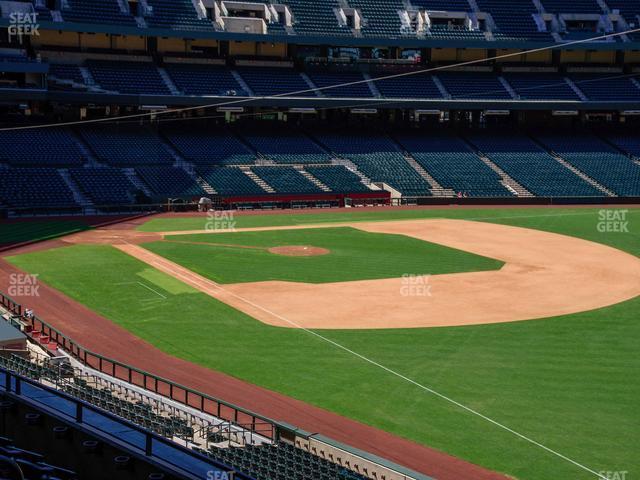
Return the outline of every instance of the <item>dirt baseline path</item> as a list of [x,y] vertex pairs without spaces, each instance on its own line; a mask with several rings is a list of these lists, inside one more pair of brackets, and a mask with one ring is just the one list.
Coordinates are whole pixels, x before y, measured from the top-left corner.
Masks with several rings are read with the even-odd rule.
[[505,261],[506,265],[498,271],[478,272],[414,277],[319,284],[273,281],[225,285],[221,286],[193,272],[139,247],[131,245],[117,245],[120,249],[186,282],[204,292],[270,325],[319,329],[411,328],[481,324],[526,320],[575,313],[612,305],[640,295],[640,259],[619,250],[600,244],[572,237],[523,228],[462,220],[433,219],[425,220],[355,223],[350,226],[369,232],[400,234]]

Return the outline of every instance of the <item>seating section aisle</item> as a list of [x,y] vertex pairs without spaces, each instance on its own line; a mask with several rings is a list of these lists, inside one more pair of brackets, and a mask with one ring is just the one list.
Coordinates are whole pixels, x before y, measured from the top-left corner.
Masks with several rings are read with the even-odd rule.
[[147,4],[152,8],[152,12],[145,16],[145,21],[150,27],[186,31],[203,31],[210,32],[214,30],[211,20],[204,18],[199,18],[194,6],[194,3],[190,0],[147,0]]
[[334,192],[341,193],[349,193],[370,192],[371,190],[365,185],[361,181],[360,177],[345,167],[340,165],[331,165],[327,166],[308,166],[304,169],[327,186]]
[[602,196],[602,192],[585,181],[561,164],[548,153],[544,151],[529,138],[525,136],[514,132],[500,134],[475,134],[470,137],[471,141],[486,155],[503,170],[530,192],[537,196],[550,197],[579,197]]
[[245,173],[238,168],[232,167],[220,168],[199,169],[198,173],[201,175],[203,179],[221,195],[239,196],[244,195],[267,195],[267,192],[263,189]]
[[[414,74],[400,77],[384,79],[375,81],[375,85],[383,97],[390,98],[415,98],[436,99],[443,98],[442,94],[430,74]],[[371,77],[375,78],[392,75],[397,72],[379,72]]]
[[585,133],[579,134],[570,135],[562,134],[546,134],[538,137],[543,144],[584,173],[615,193],[621,196],[640,196],[640,166],[624,155],[618,152],[594,135]]
[[206,195],[202,187],[197,184],[196,180],[183,169],[174,167],[162,166],[143,166],[134,168],[137,173],[159,200],[174,197],[190,197]]
[[310,71],[308,74],[313,83],[318,87],[331,87],[350,83],[359,82],[354,84],[336,88],[328,88],[324,90],[319,90],[320,96],[333,97],[360,98],[364,98],[373,97],[372,93],[362,74],[358,72],[334,72]]
[[519,96],[521,100],[566,100],[579,101],[580,99],[576,92],[572,89],[562,76],[558,74],[541,74],[519,73],[510,73],[503,76]]
[[340,157],[345,158],[353,162],[363,174],[367,176],[372,182],[382,182],[386,183],[407,196],[430,196],[430,186],[426,181],[407,161],[396,145],[389,138],[382,135],[365,134],[358,135],[325,134],[317,137],[321,142]]
[[107,167],[103,168],[75,168],[69,170],[70,175],[85,195],[89,197],[94,204],[99,206],[129,204],[133,202],[134,198],[134,193],[138,190],[120,169]]
[[222,66],[191,64],[165,64],[165,68],[177,89],[187,95],[216,95],[243,96],[247,94],[233,76],[230,70]]
[[580,90],[586,95],[589,100],[596,101],[631,101],[636,102],[640,101],[640,88],[632,80],[631,76],[620,73],[606,74],[597,74],[570,75],[570,77]]
[[[308,84],[298,72],[290,68],[262,67],[244,67],[236,69],[238,72],[256,95],[278,95],[304,97],[314,97],[318,96],[312,91],[308,92],[313,89]],[[306,92],[304,93],[295,93],[296,92]],[[295,95],[287,95],[290,93]]]
[[275,167],[265,166],[267,167],[252,167],[252,171],[269,185],[276,190],[277,193],[288,194],[311,194],[324,193],[321,189],[304,176],[297,170],[292,167],[279,166]]
[[424,169],[443,187],[473,197],[507,197],[513,195],[500,183],[501,177],[482,161],[460,138],[449,133],[435,133],[426,135],[409,134],[399,136],[398,140]]

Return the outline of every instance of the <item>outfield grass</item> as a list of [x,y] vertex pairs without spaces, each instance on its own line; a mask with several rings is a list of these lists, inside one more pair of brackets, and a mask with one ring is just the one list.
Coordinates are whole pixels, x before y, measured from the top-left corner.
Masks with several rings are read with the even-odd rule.
[[[595,476],[409,383],[301,331],[266,326],[108,246],[75,246],[11,258],[11,262],[26,270],[41,274],[40,278],[169,353],[289,395],[439,449],[481,465],[525,480],[594,480]],[[596,471],[628,471],[627,479],[640,478],[640,381],[640,357],[637,352],[640,341],[640,297],[612,307],[558,318],[480,326],[404,330],[322,331],[323,335],[489,416]],[[512,210],[481,213],[496,222],[566,234],[598,241],[640,256],[640,210],[633,211],[628,217],[631,234],[598,233],[598,211],[583,209],[558,211],[530,209],[519,212]],[[473,219],[479,217],[477,210],[455,211]],[[164,300],[136,282],[155,288],[168,298]],[[181,317],[180,336],[175,335],[175,316]],[[240,337],[244,348],[236,349]]]
[[[405,274],[435,274],[493,270],[502,268],[502,262],[455,249],[405,236],[364,232],[353,228],[343,227],[320,229],[305,229],[168,236],[165,241],[146,243],[144,247],[219,283],[236,283],[275,280],[314,283],[338,282],[386,278],[398,278]],[[267,247],[306,245],[328,249],[330,253],[325,255],[304,257],[291,257],[269,253]]]
[[[371,210],[354,208],[348,211],[324,211],[316,213],[291,213],[260,215],[235,215],[232,220],[226,218],[219,223],[233,222],[235,228],[244,228],[282,226],[296,226],[342,222],[377,221],[423,219],[429,218],[476,219],[482,221],[492,221],[498,218],[515,218],[535,216],[579,215],[588,216],[596,215],[596,209],[570,208],[557,209],[548,207],[495,209],[481,208],[475,209],[452,207],[441,209],[405,209]],[[198,216],[182,217],[164,217],[154,218],[137,227],[139,231],[156,232],[186,231],[193,230],[205,230],[212,222],[205,213]]]

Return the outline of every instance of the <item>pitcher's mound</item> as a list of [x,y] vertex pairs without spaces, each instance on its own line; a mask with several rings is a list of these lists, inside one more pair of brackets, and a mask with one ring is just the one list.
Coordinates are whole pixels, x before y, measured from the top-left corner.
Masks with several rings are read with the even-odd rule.
[[277,247],[273,247],[268,249],[269,252],[275,254],[289,256],[314,256],[325,255],[331,252],[327,249],[318,247],[308,246],[281,246]]

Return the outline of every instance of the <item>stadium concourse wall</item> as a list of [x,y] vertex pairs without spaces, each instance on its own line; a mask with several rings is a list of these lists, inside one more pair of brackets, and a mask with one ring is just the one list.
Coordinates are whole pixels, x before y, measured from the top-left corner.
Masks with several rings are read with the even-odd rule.
[[[87,367],[112,377],[144,389],[206,414],[231,422],[237,426],[275,442],[285,441],[322,458],[335,462],[339,460],[341,465],[349,469],[354,469],[372,478],[384,478],[388,480],[435,480],[429,477],[372,454],[338,442],[322,435],[308,432],[291,425],[273,420],[219,399],[201,393],[171,381],[90,351],[37,317],[25,318],[23,306],[4,293],[0,291],[0,307],[30,324],[25,330],[26,335],[52,352],[59,348]],[[91,411],[114,422],[125,424],[143,434],[145,440],[138,449],[150,463],[164,459],[167,447],[174,448],[174,443],[154,433],[68,395],[46,387],[30,379],[0,368],[0,392],[18,397],[23,396],[21,385],[28,385],[37,392],[27,403],[43,408],[58,418],[60,413],[37,401],[38,397],[46,398],[39,392],[45,390],[54,395],[63,396],[76,407],[71,409],[67,406],[67,420],[72,419],[77,423],[82,423],[84,410]],[[210,458],[202,456],[175,443],[179,458],[190,455],[200,460],[211,462]],[[155,454],[154,445],[163,450],[163,454]],[[124,441],[120,446],[139,447]],[[250,480],[248,476],[236,476],[236,478]],[[184,460],[174,467],[184,465]]]

